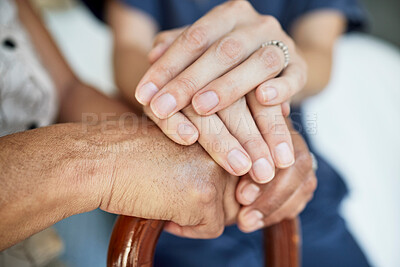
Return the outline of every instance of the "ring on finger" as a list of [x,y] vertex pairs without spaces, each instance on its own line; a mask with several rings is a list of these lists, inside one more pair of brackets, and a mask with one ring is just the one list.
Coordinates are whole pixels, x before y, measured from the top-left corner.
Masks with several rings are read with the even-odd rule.
[[285,60],[283,69],[285,69],[288,65],[290,62],[290,56],[289,51],[287,45],[285,45],[282,41],[272,40],[271,41],[265,42],[261,44],[262,49],[263,48],[267,46],[275,46],[281,49],[284,55],[284,60]]

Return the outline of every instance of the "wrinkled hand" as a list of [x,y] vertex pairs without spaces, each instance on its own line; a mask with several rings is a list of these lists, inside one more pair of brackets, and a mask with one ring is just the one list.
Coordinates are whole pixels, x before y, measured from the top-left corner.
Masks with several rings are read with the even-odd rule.
[[[200,143],[214,159],[219,164],[230,173],[236,175],[243,175],[251,169],[250,175],[257,183],[266,183],[274,177],[275,167],[286,168],[292,165],[294,161],[292,141],[288,130],[283,121],[282,113],[288,113],[288,105],[284,104],[284,112],[281,105],[304,86],[306,78],[306,67],[304,62],[296,52],[293,41],[287,36],[273,17],[258,14],[247,1],[230,1],[215,8],[189,27],[162,33],[157,37],[154,48],[149,55],[150,61],[154,63],[140,82],[136,91],[136,99],[145,106],[145,113],[174,141],[181,144],[192,144],[199,138]],[[272,46],[260,48],[261,44],[269,40],[282,40],[289,48],[292,63],[281,73],[284,63],[284,56],[279,48]]]
[[[153,124],[146,123],[136,128],[134,134],[130,131],[109,130],[101,135],[102,141],[97,139],[96,143],[105,144],[108,152],[112,151],[115,156],[111,179],[106,182],[100,208],[109,212],[145,218],[172,221],[167,228],[172,234],[193,238],[213,238],[219,236],[224,229],[224,225],[232,223],[236,220],[239,209],[239,205],[235,199],[235,190],[239,178],[230,175],[217,165],[198,144],[187,147],[180,146],[171,141]],[[93,126],[89,132],[95,132],[98,126]],[[126,122],[124,128],[131,129]]]
[[312,161],[309,150],[302,137],[297,132],[293,131],[292,137],[294,145],[296,157],[296,161],[294,165],[286,169],[277,171],[275,179],[266,185],[257,185],[247,176],[243,177],[239,182],[236,193],[237,199],[243,206],[240,211],[238,218],[238,225],[241,230],[245,232],[251,232],[274,224],[286,219],[295,218],[305,207],[312,197],[317,185],[317,180],[314,172],[312,168]]

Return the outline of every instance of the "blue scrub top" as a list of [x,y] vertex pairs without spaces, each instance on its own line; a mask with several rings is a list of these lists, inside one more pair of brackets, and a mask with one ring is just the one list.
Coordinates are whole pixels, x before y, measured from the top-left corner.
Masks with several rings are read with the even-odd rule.
[[[364,21],[364,13],[357,0],[248,0],[259,13],[271,15],[277,18],[281,23],[284,29],[288,31],[295,20],[305,14],[316,10],[327,9],[336,10],[342,13],[347,18],[349,30],[360,29]],[[119,0],[130,6],[139,9],[153,17],[158,23],[161,30],[165,30],[179,27],[191,24],[217,5],[224,3],[227,0]]]
[[[312,11],[326,9],[335,10],[343,14],[347,18],[348,26],[348,31],[359,30],[365,26],[365,11],[359,4],[359,0],[248,0],[259,13],[276,17],[280,22],[285,30],[289,32],[291,26],[296,19],[305,14]],[[158,23],[160,30],[167,30],[191,24],[205,14],[213,7],[227,1],[225,0],[112,0],[115,1],[120,1],[129,6],[140,10],[154,18]],[[104,17],[104,4],[105,0],[82,0],[101,21]]]

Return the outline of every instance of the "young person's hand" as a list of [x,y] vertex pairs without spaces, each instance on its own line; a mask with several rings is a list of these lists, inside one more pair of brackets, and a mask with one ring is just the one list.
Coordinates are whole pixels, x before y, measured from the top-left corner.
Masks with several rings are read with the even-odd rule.
[[[304,61],[297,52],[293,40],[284,32],[279,23],[274,17],[257,13],[248,1],[228,1],[212,10],[189,27],[174,30],[169,32],[174,36],[178,35],[177,39],[162,33],[156,40],[156,44],[150,54],[150,60],[154,63],[141,80],[136,91],[136,98],[144,105],[150,104],[152,110],[158,118],[165,119],[171,116],[191,103],[198,115],[210,115],[229,106],[240,98],[256,88],[256,97],[261,104],[270,105],[280,104],[289,99],[292,95],[301,90],[306,81],[306,67]],[[261,47],[262,43],[277,39],[287,45],[290,55],[290,63],[280,77],[275,77],[283,70],[285,63],[284,54],[281,49],[273,45]]]
[[[256,182],[265,183],[273,179],[275,167],[286,168],[294,163],[293,147],[289,132],[283,121],[282,113],[287,113],[288,106],[286,102],[291,96],[302,88],[306,80],[306,65],[296,51],[294,43],[284,32],[274,18],[258,14],[247,1],[231,1],[217,7],[189,27],[162,33],[157,37],[149,58],[153,64],[142,79],[136,91],[136,99],[146,106],[145,111],[170,138],[179,144],[191,144],[199,138],[200,142],[215,160],[229,172],[235,175],[243,175],[251,169],[250,175]],[[289,66],[282,72],[285,62],[283,50],[275,46],[268,46],[261,48],[261,44],[270,40],[280,40],[288,46],[291,57]],[[220,132],[231,146],[218,144],[221,138],[217,132],[204,125],[208,125],[210,121],[219,127]]]

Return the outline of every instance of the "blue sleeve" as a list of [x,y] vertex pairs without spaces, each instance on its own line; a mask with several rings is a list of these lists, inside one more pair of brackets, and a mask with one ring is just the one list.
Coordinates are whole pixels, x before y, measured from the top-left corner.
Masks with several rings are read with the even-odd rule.
[[[347,31],[364,30],[367,22],[367,18],[365,9],[361,6],[358,0],[305,0],[301,8],[303,10],[297,9],[297,14],[293,14],[288,24],[290,25],[292,23],[301,16],[313,11],[325,9],[329,10],[329,9],[338,11],[342,13],[346,17],[347,21]],[[295,0],[293,1],[299,1]]]

